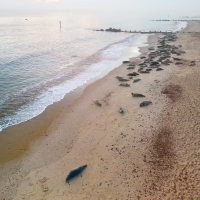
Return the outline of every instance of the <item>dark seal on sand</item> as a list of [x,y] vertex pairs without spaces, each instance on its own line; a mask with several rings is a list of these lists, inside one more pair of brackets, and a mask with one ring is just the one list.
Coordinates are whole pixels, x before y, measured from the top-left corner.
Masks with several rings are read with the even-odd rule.
[[130,84],[124,83],[123,83],[118,86],[129,87],[130,87]]
[[142,101],[144,102],[140,103],[140,107],[142,107],[150,105],[152,102],[150,101]]
[[176,62],[175,65],[182,65],[184,63],[180,62]]
[[156,71],[160,71],[164,69],[161,68],[157,68]]
[[66,182],[67,182],[74,177],[81,173],[87,166],[88,165],[83,165],[85,166],[81,166],[69,172],[68,176],[66,178]]
[[135,93],[131,93],[133,97],[145,97],[143,94]]
[[101,106],[101,104],[98,100],[94,99],[94,103],[99,106]]
[[130,73],[126,76],[135,76],[140,75],[138,73],[134,72]]

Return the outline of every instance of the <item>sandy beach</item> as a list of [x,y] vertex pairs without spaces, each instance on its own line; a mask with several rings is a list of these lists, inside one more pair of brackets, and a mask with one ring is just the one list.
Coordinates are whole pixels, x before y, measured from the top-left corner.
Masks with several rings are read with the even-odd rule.
[[[93,199],[124,199],[200,199],[200,100],[200,56],[199,52],[200,22],[189,22],[187,28],[176,34],[177,39],[166,44],[174,45],[185,52],[178,56],[173,54],[170,56],[180,58],[181,64],[174,64],[178,62],[170,58],[173,62],[168,65],[160,65],[164,70],[158,71],[154,69],[149,73],[142,73],[127,82],[131,87],[119,87],[120,81],[114,76],[120,76],[127,78],[128,73],[138,70],[138,64],[142,62],[141,56],[148,56],[150,47],[157,48],[159,38],[164,37],[163,33],[149,36],[148,46],[140,49],[141,53],[140,57],[129,60],[137,65],[136,70],[127,70],[127,64],[123,64],[104,77],[88,85],[85,89],[80,88],[61,101],[49,107],[39,116],[29,121],[6,129],[0,133],[0,200],[32,200]],[[68,183],[65,182],[66,176],[72,170],[87,163],[87,167],[83,172]],[[138,106],[144,101],[152,101],[150,105],[143,107]],[[130,93],[142,93],[145,97],[133,97]],[[98,106],[93,102],[97,98],[102,105]],[[120,106],[125,110],[123,114],[119,113]],[[135,78],[141,78],[139,82],[132,83]],[[191,61],[195,61],[194,65],[190,66]]]

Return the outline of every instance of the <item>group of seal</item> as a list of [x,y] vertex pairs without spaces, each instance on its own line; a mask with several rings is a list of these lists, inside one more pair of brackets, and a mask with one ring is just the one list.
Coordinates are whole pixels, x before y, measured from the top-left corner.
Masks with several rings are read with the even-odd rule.
[[[135,71],[130,72],[127,74],[128,78],[126,78],[119,76],[114,77],[116,78],[121,82],[127,82],[131,80],[134,76],[138,76],[141,74],[147,74],[151,73],[152,70],[159,72],[165,70],[160,66],[165,67],[163,66],[168,66],[172,63],[176,64],[174,65],[180,65],[184,63],[182,61],[181,63],[181,58],[174,57],[175,55],[178,56],[185,53],[186,52],[180,49],[183,46],[179,45],[177,46],[169,44],[171,42],[176,41],[177,38],[176,33],[169,32],[171,33],[164,33],[164,36],[158,39],[158,44],[154,47],[152,47],[148,48],[149,52],[147,56],[141,56],[140,58],[142,62],[138,64],[138,68],[137,72]],[[136,64],[130,61],[126,60],[121,63],[126,64],[127,68],[127,70],[135,70],[136,68]],[[130,83],[120,83],[119,86],[126,87],[130,87]],[[133,93],[132,94],[133,97],[144,97],[144,95],[142,96],[138,96],[136,95],[141,95],[143,94]],[[98,100],[94,100],[95,105],[101,106],[101,104]],[[139,78],[133,80],[133,84],[138,82],[142,80]],[[195,61],[191,61],[189,65],[193,66],[195,65]],[[145,106],[148,103],[144,103]]]
[[[144,56],[139,57],[141,58],[143,62],[139,64],[138,74],[137,72],[131,72],[126,75],[130,78],[129,79],[118,76],[115,77],[121,82],[126,82],[131,80],[133,76],[138,76],[140,72],[141,73],[145,73],[148,74],[153,70],[151,69],[156,69],[156,71],[160,71],[164,70],[159,66],[164,65],[166,66],[169,65],[175,61],[175,65],[178,65],[183,64],[180,58],[172,57],[174,61],[170,60],[171,56],[171,54],[175,54],[178,56],[185,53],[185,51],[180,50],[181,45],[177,46],[168,44],[169,42],[176,41],[177,37],[175,33],[165,33],[165,37],[159,38],[157,47],[156,51],[154,47],[150,47],[149,49],[150,53],[149,52],[148,57]],[[69,173],[66,178],[66,182],[68,182],[73,178],[82,172],[87,166],[88,165],[83,165],[69,172]],[[129,69],[135,69],[135,64],[129,61],[123,61],[123,64],[128,64],[127,70],[131,70]],[[147,100],[142,102],[141,102],[139,106],[142,107],[148,106],[148,105],[152,104],[152,102]],[[145,95],[138,93],[132,93],[130,94],[134,97],[145,97]],[[126,83],[122,83],[118,86],[129,87],[130,87],[130,84]],[[98,99],[97,101],[95,98],[94,102],[96,105],[101,106],[101,104]],[[123,114],[125,110],[121,107],[119,107],[119,113]],[[142,80],[139,78],[133,80],[133,84],[138,82]],[[189,65],[193,67],[196,63],[195,61],[191,61]]]
[[[179,45],[177,46],[169,44],[171,42],[176,41],[177,38],[176,33],[169,32],[171,33],[165,33],[164,36],[158,39],[158,44],[154,47],[152,47],[148,48],[149,52],[147,56],[142,56],[140,57],[141,61],[142,62],[138,64],[138,69],[139,70],[130,72],[126,75],[130,78],[127,78],[116,76],[117,79],[122,82],[129,81],[134,76],[138,76],[141,74],[148,74],[152,71],[154,70],[158,72],[158,71],[162,71],[164,66],[169,66],[172,62],[176,65],[183,64],[181,61],[181,58],[173,57],[170,55],[174,55],[181,56],[179,55],[186,53],[180,49],[183,46]],[[130,61],[123,61],[123,64],[127,64],[127,69],[129,70],[133,69],[134,70],[137,68],[136,64]],[[140,107],[146,106],[151,104],[153,102],[149,101],[145,101],[140,104]],[[145,95],[137,93],[131,93],[133,97],[145,97]],[[130,84],[126,83],[122,83],[118,85],[121,86],[126,87],[130,87]],[[136,83],[142,80],[139,78],[137,79],[133,79],[133,83]],[[195,61],[190,63],[191,66],[195,65]]]

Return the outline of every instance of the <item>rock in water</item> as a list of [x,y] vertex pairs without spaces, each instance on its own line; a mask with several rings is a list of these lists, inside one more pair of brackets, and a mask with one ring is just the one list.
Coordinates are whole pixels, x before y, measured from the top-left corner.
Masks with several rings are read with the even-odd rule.
[[121,106],[119,109],[119,113],[122,113],[123,115],[124,111],[122,107]]
[[97,100],[95,98],[94,102],[96,105],[101,106],[101,103]]
[[71,171],[70,172],[66,178],[66,182],[67,182],[74,177],[81,173],[87,166],[88,165],[83,165],[85,166],[82,166]]
[[135,79],[134,78],[133,83],[135,83],[141,80],[142,79]]
[[140,107],[142,107],[150,105],[152,102],[150,101],[143,101],[140,105]]
[[136,93],[132,93],[132,96],[135,97],[146,97],[142,94]]

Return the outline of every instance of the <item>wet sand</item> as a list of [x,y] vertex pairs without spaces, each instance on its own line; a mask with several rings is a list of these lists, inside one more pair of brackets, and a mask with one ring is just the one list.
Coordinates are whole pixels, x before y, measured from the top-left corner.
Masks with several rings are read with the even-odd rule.
[[[0,168],[1,199],[105,199],[200,199],[200,176],[199,172],[200,138],[199,110],[200,111],[199,96],[200,80],[199,82],[200,68],[199,43],[200,33],[185,33],[192,31],[200,31],[200,24],[192,21],[184,32],[177,34],[178,40],[170,43],[177,46],[182,45],[181,49],[187,52],[179,56],[182,60],[182,65],[171,64],[167,66],[162,66],[163,71],[153,71],[149,74],[141,74],[135,78],[141,78],[140,82],[134,83],[130,80],[130,87],[119,87],[120,82],[114,77],[117,75],[125,77],[128,73],[127,66],[123,65],[111,72],[105,77],[88,86],[80,97],[68,105],[63,104],[59,112],[49,111],[54,118],[39,126],[39,122],[43,122],[45,116],[40,116],[33,126],[38,134],[35,138],[28,137],[28,144],[22,156],[18,154],[15,158],[7,154]],[[89,165],[81,174],[66,184],[65,179],[70,170],[85,164]],[[27,121],[22,128],[18,128],[17,133],[33,130]],[[143,108],[138,105],[144,100],[151,100],[152,104]],[[144,98],[133,98],[131,92],[146,94]],[[149,42],[151,46],[156,44],[157,36],[152,36]],[[94,104],[93,99],[98,99],[102,104],[101,108]],[[196,66],[188,66],[191,60],[196,60]],[[121,115],[118,110],[120,106],[124,109],[125,113]],[[24,147],[19,143],[14,152]],[[147,48],[142,48],[143,55],[147,55]],[[17,126],[9,128],[11,132],[15,132]],[[140,63],[142,59],[138,58],[133,62]]]

